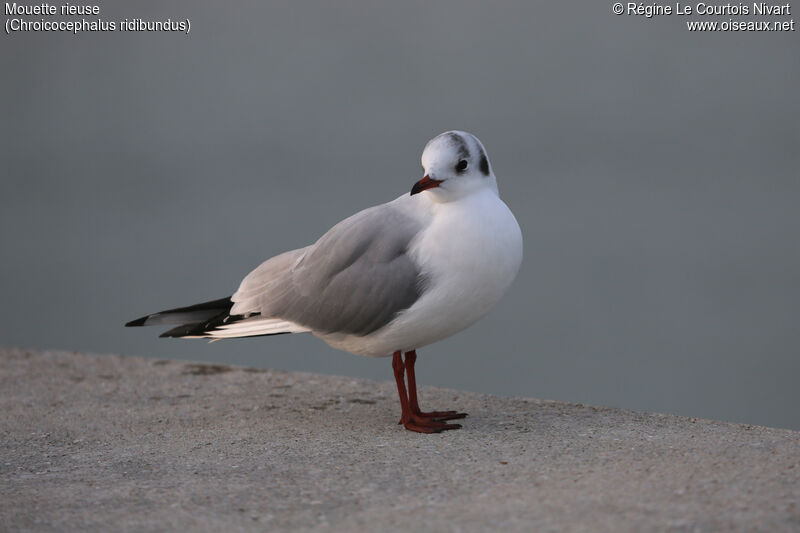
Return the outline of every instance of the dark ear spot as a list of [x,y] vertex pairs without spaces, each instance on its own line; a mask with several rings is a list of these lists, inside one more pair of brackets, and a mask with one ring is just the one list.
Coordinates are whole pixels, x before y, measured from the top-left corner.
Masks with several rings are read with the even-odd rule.
[[483,153],[482,152],[480,160],[479,167],[481,171],[485,176],[489,176],[489,167],[488,160],[485,154]]

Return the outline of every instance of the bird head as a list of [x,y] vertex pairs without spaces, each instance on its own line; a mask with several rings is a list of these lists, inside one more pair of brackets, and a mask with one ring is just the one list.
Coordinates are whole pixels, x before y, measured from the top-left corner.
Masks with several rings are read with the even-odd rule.
[[472,134],[462,131],[448,131],[437,136],[429,141],[425,147],[421,159],[424,174],[423,178],[416,182],[411,191],[411,196],[424,192],[434,201],[439,202],[452,201],[479,190],[487,188],[497,191],[496,179],[489,163],[488,156],[481,142]]

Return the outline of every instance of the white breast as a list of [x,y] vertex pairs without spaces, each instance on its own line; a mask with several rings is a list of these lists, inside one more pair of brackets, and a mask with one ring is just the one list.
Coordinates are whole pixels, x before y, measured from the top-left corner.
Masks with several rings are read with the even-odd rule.
[[522,240],[520,228],[512,213],[495,192],[488,189],[457,201],[432,205],[433,215],[430,224],[411,245],[410,252],[428,279],[428,289],[418,301],[384,328],[364,337],[322,337],[333,346],[350,352],[375,356],[386,356],[397,350],[409,351],[436,342],[470,326],[486,314],[506,292],[516,275],[522,260]]

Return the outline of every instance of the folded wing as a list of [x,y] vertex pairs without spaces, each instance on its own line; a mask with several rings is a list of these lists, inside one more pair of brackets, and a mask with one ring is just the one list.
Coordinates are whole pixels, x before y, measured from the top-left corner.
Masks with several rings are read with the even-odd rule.
[[[312,246],[271,259],[246,277],[233,297],[233,313],[257,313],[262,317],[278,318],[320,334],[337,333],[366,335],[386,325],[400,312],[414,304],[425,289],[425,278],[408,252],[411,242],[422,228],[420,224],[390,205],[381,205],[363,211],[337,224]],[[290,261],[293,265],[281,271]]]

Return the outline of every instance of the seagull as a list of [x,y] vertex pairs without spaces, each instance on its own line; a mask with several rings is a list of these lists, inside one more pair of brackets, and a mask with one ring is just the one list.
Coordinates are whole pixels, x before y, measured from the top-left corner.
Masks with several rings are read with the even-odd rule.
[[407,430],[431,434],[462,427],[445,421],[465,418],[467,414],[454,411],[421,412],[418,402],[415,371],[416,350],[457,333],[478,321],[499,301],[517,275],[522,259],[522,234],[514,215],[500,198],[496,179],[483,144],[472,134],[462,131],[447,131],[427,142],[421,158],[424,175],[407,193],[390,202],[365,209],[336,224],[314,244],[269,258],[245,277],[231,297],[163,311],[128,322],[125,326],[178,325],[160,337],[224,339],[308,332],[337,349],[360,355],[391,358],[401,406],[401,422]]

